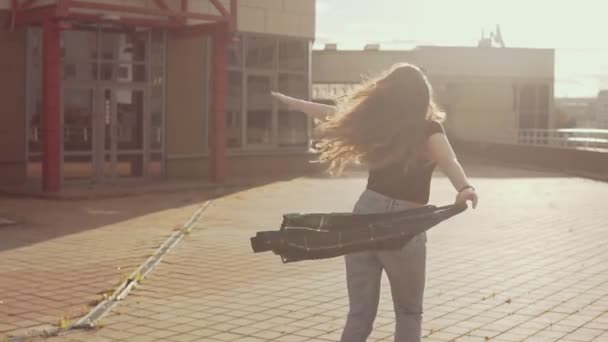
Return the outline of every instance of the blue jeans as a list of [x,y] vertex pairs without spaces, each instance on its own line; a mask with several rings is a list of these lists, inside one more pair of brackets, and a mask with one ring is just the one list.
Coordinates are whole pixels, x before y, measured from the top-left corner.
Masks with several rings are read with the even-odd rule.
[[[345,256],[345,261],[348,293],[349,297],[349,311],[346,324],[343,331],[341,342],[365,342],[372,330],[379,303],[382,271],[386,271],[390,284],[396,320],[394,341],[401,342],[420,341],[423,309],[423,298],[425,283],[426,249],[426,232],[418,235],[404,245],[402,249],[386,251],[369,251],[350,254]],[[370,190],[365,190],[360,197],[354,209],[354,213],[372,213],[405,210],[408,206],[406,202],[393,199]]]

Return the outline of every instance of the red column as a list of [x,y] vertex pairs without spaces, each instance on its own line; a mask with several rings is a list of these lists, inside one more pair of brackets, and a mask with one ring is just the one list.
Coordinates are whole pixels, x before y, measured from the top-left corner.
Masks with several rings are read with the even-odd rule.
[[61,184],[61,179],[60,166],[61,164],[60,113],[60,33],[58,23],[50,20],[44,22],[42,26],[42,49],[43,47],[42,56],[42,125],[41,129],[42,137],[42,186],[44,192],[56,192],[60,190]]
[[214,30],[211,36],[212,46],[212,76],[211,99],[212,103],[211,120],[211,128],[210,177],[212,182],[221,183],[225,178],[226,119],[227,81],[227,50],[230,37],[227,24],[218,24],[218,28]]

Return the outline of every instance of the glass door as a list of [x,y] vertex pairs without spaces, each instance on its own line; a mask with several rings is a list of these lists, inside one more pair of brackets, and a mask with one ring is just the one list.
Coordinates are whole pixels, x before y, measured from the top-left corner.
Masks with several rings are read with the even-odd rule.
[[102,148],[100,152],[102,156],[99,174],[105,179],[144,177],[144,113],[145,93],[143,89],[121,87],[103,88],[100,95],[102,105],[100,123],[103,139]]
[[95,99],[95,93],[93,88],[85,86],[79,87],[72,86],[63,88],[62,118],[63,116],[63,178],[67,180],[74,179],[89,179],[93,177],[94,173],[94,154],[93,152],[95,135],[93,134]]
[[144,111],[145,95],[143,89],[123,89],[119,88],[114,90],[116,95],[115,120],[116,139],[115,143],[116,147],[116,167],[115,174],[119,177],[144,177]]

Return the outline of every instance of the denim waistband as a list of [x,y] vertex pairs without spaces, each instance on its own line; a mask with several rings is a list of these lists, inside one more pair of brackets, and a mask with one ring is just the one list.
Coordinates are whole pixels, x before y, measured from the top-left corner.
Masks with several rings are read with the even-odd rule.
[[382,194],[370,189],[365,189],[361,195],[359,201],[364,202],[373,202],[380,206],[386,208],[386,210],[390,211],[396,208],[401,208],[408,207],[409,203],[406,201],[395,199],[391,197]]

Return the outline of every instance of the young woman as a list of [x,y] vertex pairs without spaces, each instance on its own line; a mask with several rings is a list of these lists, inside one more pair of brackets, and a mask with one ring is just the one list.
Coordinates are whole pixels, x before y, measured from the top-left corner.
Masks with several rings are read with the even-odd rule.
[[[428,203],[431,177],[435,166],[447,175],[457,192],[455,203],[473,202],[471,206],[476,207],[478,199],[475,189],[471,186],[446,137],[441,123],[442,115],[433,101],[431,87],[423,72],[414,65],[403,63],[394,66],[376,78],[368,80],[334,106],[312,103],[274,92],[273,96],[293,110],[301,111],[322,121],[317,130],[319,134],[319,161],[327,164],[331,172],[339,172],[350,162],[363,162],[369,167],[368,183],[353,209],[355,213],[387,212],[422,206]],[[350,308],[341,341],[346,342],[365,341],[371,332],[378,308],[382,270],[386,271],[390,283],[396,318],[395,341],[420,341],[425,280],[426,246],[426,234],[422,233],[408,242],[401,250],[353,253],[345,256],[346,274]]]

